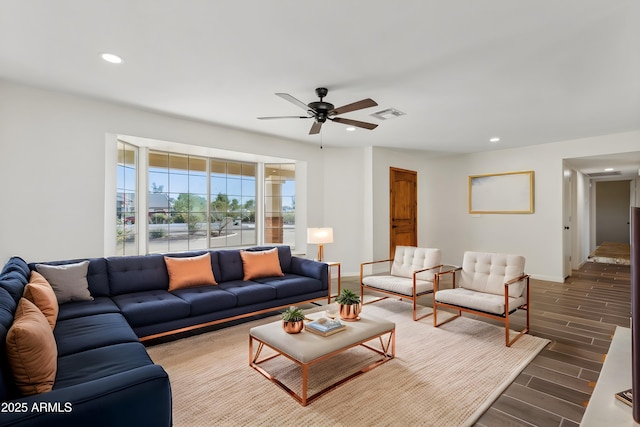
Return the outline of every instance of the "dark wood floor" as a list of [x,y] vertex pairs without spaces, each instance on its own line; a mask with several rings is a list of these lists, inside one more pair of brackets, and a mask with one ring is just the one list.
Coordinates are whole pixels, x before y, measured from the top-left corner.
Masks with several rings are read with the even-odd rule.
[[532,280],[531,292],[531,334],[547,338],[552,341],[532,362],[482,417],[476,425],[489,427],[512,426],[557,426],[566,427],[579,425],[600,372],[616,326],[629,327],[631,307],[630,266],[589,263],[574,273],[564,284]]
[[[531,280],[531,334],[549,339],[550,343],[516,379],[477,422],[475,426],[490,427],[515,426],[550,426],[571,427],[579,425],[596,382],[617,325],[629,327],[631,310],[630,267],[622,265],[587,263],[564,283],[559,283]],[[524,323],[524,312],[519,312],[512,328],[521,328]],[[357,286],[358,278],[348,278],[342,282],[347,287]]]

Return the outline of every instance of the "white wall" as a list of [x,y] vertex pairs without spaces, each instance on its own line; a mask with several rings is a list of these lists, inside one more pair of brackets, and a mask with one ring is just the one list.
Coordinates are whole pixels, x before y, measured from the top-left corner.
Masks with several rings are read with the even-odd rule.
[[[460,264],[464,250],[495,251],[523,254],[527,259],[527,272],[539,279],[563,282],[563,202],[563,159],[577,157],[637,151],[640,146],[640,132],[637,131],[527,147],[445,157],[437,157],[428,153],[408,155],[386,149],[375,149],[373,172],[375,193],[373,208],[376,233],[373,252],[377,257],[384,257],[388,251],[388,165],[418,171],[419,205],[419,245],[442,248],[444,263]],[[473,216],[468,214],[467,197],[467,181],[469,175],[516,171],[533,170],[535,174],[535,212],[531,214],[508,215],[500,214]]]
[[[235,130],[124,106],[20,85],[0,80],[0,182],[2,207],[0,211],[0,263],[14,255],[22,256],[28,261],[41,261],[82,257],[104,256],[105,196],[105,138],[107,134],[122,134],[306,161],[307,173],[314,178],[307,181],[306,194],[323,194],[323,161],[316,146]],[[307,217],[310,222],[322,221],[323,199],[319,197],[308,197]]]
[[[321,196],[323,200],[323,217],[324,223],[316,224],[309,224],[310,227],[332,227],[334,231],[334,243],[324,245],[325,261],[340,261],[343,275],[359,275],[359,263],[365,258],[366,248],[366,237],[365,226],[367,219],[367,196],[365,192],[365,186],[368,149],[360,148],[341,149],[325,147],[322,151],[324,158],[324,192]],[[309,254],[314,256],[317,250],[316,245],[310,245]]]
[[[105,215],[105,134],[122,134],[306,161],[308,180],[306,189],[308,226],[325,225],[334,227],[336,242],[325,247],[325,258],[342,262],[344,275],[357,274],[360,262],[388,257],[389,166],[418,171],[418,245],[442,248],[444,262],[459,264],[464,250],[482,250],[520,253],[527,257],[527,270],[537,278],[562,281],[562,193],[563,159],[635,151],[640,147],[640,131],[616,134],[521,148],[444,157],[425,152],[375,148],[348,149],[324,148],[240,131],[109,103],[19,85],[0,80],[0,198],[2,205],[0,212],[0,263],[12,255],[19,255],[30,261],[103,256]],[[478,218],[468,215],[466,178],[470,175],[521,170],[535,170],[535,214],[526,215],[483,215]],[[314,244],[307,251],[312,257],[316,249]]]

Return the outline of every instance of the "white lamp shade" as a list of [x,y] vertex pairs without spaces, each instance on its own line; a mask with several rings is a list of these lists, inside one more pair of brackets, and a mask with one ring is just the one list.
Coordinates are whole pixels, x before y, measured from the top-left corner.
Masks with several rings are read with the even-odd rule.
[[333,243],[333,229],[330,227],[323,228],[307,228],[307,243],[312,244],[320,244]]

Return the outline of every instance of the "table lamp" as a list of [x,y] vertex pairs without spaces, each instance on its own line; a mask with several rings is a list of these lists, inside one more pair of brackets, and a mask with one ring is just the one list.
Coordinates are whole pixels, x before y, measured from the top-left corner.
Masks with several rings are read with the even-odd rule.
[[330,227],[323,228],[308,228],[307,233],[307,243],[312,244],[318,244],[318,261],[322,262],[324,258],[323,245],[327,243],[333,243],[333,229]]

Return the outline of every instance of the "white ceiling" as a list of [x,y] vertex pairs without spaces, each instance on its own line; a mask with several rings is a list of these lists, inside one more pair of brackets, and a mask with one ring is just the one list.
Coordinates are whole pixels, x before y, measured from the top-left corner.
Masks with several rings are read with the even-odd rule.
[[[640,0],[405,0],[400,2],[375,0],[323,1],[266,0],[262,1],[166,0],[4,0],[0,1],[0,78],[114,101],[181,116],[325,146],[349,147],[382,146],[459,153],[529,145],[640,129]],[[346,132],[343,124],[325,123],[320,135],[308,136],[311,120],[256,120],[258,116],[297,115],[305,112],[273,94],[284,91],[307,103],[316,100],[314,89],[322,85],[330,90],[325,100],[338,106],[370,97],[380,106],[342,116],[379,124],[378,129]],[[390,106],[406,113],[403,117],[382,121],[369,115]],[[102,52],[116,53],[125,59],[122,65],[107,64],[99,58]],[[487,141],[496,135],[502,139],[498,144]]]

